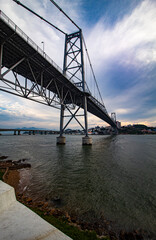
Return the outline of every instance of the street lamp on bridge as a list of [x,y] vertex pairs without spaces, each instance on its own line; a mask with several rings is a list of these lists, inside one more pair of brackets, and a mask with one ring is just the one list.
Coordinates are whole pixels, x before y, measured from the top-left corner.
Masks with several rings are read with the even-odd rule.
[[44,52],[45,48],[45,44],[43,40],[41,43],[43,44],[43,52],[45,55],[45,50]]

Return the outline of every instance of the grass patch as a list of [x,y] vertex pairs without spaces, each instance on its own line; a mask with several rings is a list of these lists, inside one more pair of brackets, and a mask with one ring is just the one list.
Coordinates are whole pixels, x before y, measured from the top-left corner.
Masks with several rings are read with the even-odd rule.
[[[84,231],[79,229],[78,227],[70,225],[65,220],[57,218],[53,216],[49,215],[44,215],[44,211],[43,213],[42,211],[37,209],[31,208],[32,212],[33,211],[45,220],[57,228],[64,233],[70,237],[74,240],[99,240],[99,239],[96,234],[94,231]],[[103,238],[99,238],[102,240],[110,240],[110,238],[109,237],[105,237]]]

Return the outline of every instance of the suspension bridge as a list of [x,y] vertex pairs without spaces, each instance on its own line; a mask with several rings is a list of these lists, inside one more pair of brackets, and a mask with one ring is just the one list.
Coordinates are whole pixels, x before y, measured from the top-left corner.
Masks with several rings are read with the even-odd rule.
[[[84,39],[82,31],[58,5],[53,0],[49,0],[79,29],[76,32],[68,34],[63,31],[18,1],[14,0],[13,1],[25,8],[50,25],[65,35],[65,45],[63,70],[38,46],[7,16],[0,10],[0,90],[12,94],[59,109],[60,109],[60,135],[57,139],[57,144],[65,144],[65,138],[63,134],[72,119],[75,119],[85,132],[85,137],[83,137],[83,144],[92,144],[92,139],[88,135],[88,122],[87,111],[110,124],[116,133],[117,131],[116,118],[114,112],[110,117],[103,102],[95,76]],[[90,90],[85,79],[84,68],[84,52],[83,48],[85,49],[94,80],[98,96],[95,96]],[[77,117],[84,117],[84,123],[83,125]],[[69,118],[65,125],[64,118]],[[80,109],[83,109],[83,113],[78,113]],[[69,115],[65,114],[69,111]]]

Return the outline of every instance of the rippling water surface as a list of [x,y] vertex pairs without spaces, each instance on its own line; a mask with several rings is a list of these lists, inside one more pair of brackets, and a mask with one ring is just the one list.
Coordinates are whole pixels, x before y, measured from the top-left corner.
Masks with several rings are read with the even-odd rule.
[[40,135],[30,136],[22,135],[20,136],[0,136],[0,155],[9,155],[8,159],[17,160],[23,158],[28,158],[32,166],[29,175],[31,175],[31,180],[28,191],[35,196],[45,198],[52,199],[56,196],[61,197],[61,203],[60,207],[69,211],[75,213],[79,216],[91,220],[98,219],[102,216],[112,221],[117,222],[119,226],[130,229],[142,228],[156,233],[156,136],[148,135],[141,136],[135,135],[101,136],[93,136],[93,146],[82,146],[82,136],[66,136],[66,146],[56,146],[56,135]]

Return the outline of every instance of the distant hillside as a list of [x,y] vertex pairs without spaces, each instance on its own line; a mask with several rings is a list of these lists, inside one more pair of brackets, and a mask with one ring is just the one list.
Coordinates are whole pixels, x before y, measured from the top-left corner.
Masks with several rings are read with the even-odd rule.
[[17,129],[21,130],[19,129],[30,130],[28,129],[37,130],[49,130],[45,128],[41,128],[31,127],[24,127],[20,128],[15,128]]
[[140,129],[147,129],[149,128],[145,125],[141,124],[137,124],[133,125],[134,128],[142,130]]

